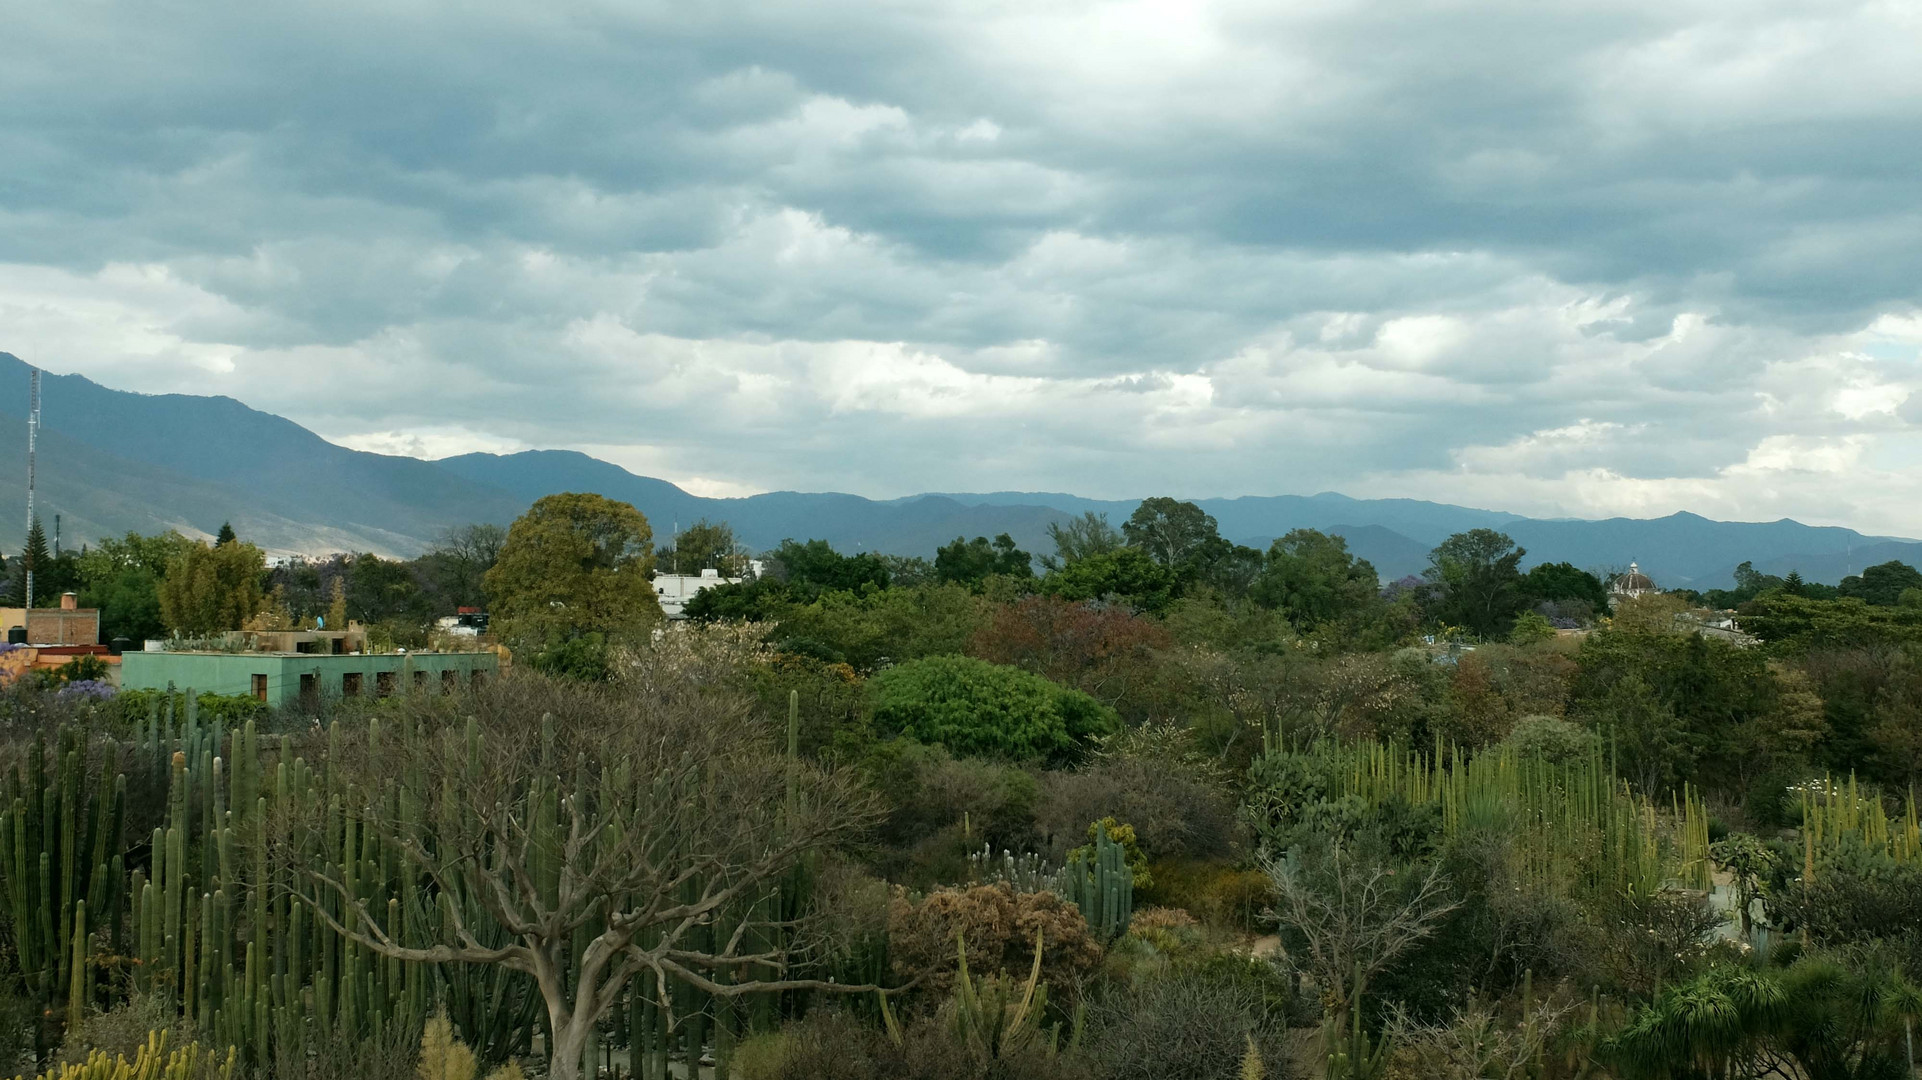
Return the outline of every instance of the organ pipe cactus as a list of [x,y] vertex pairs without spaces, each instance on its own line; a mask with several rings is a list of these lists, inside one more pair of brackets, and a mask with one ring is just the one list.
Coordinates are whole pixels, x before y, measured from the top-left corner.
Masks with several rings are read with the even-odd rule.
[[[336,930],[362,904],[383,933],[404,946],[429,945],[458,925],[489,949],[513,942],[475,890],[429,876],[398,848],[406,836],[445,836],[454,822],[432,809],[457,799],[462,778],[406,774],[372,786],[344,749],[388,753],[401,743],[446,738],[472,771],[484,768],[487,739],[474,721],[428,735],[400,724],[369,724],[357,734],[335,725],[322,736],[316,762],[299,757],[292,738],[264,738],[253,721],[229,726],[199,710],[193,692],[163,694],[123,741],[63,730],[0,766],[0,916],[16,930],[21,988],[48,1020],[38,1049],[58,1043],[61,1028],[114,1003],[104,990],[122,985],[169,1000],[237,1068],[261,1072],[305,1054],[310,1040],[364,1037],[421,1021],[442,1006],[462,1039],[489,1064],[531,1052],[549,1017],[529,976],[494,965],[406,960],[380,954]],[[766,996],[770,1009],[730,1009],[724,997],[668,974],[664,998],[651,972],[624,982],[626,1029],[614,1041],[627,1042],[642,1075],[666,1078],[670,1056],[699,1059],[711,1038],[723,1057],[737,1020],[765,1030],[805,1003],[800,990]],[[634,802],[636,815],[684,797],[619,765],[606,767],[560,751],[550,727],[538,744],[547,760],[527,802],[539,849],[531,861],[545,898],[557,899],[563,886],[569,797]],[[803,865],[730,903],[728,919],[752,926],[743,953],[780,957],[812,879]],[[791,767],[785,802],[769,833],[821,828],[815,797]],[[159,817],[131,841],[121,835],[128,781],[121,770],[161,796]],[[721,988],[781,977],[764,961],[711,972]],[[337,885],[314,906],[296,900],[304,870],[322,866]],[[785,751],[798,759],[798,702],[792,702]],[[142,1078],[167,1077],[169,1054],[140,1063]],[[710,929],[690,943],[712,951],[725,944]],[[97,978],[107,963],[130,973],[126,982]],[[576,971],[583,962],[584,938],[564,963]],[[693,881],[696,897],[716,887]]]
[[126,787],[124,775],[104,776],[113,763],[110,753],[91,751],[78,729],[61,730],[51,747],[37,735],[21,758],[5,771],[0,792],[0,901],[12,925],[22,992],[41,1014],[72,1019],[84,1013],[92,998],[88,943],[95,933],[112,928],[125,901],[125,877],[122,871],[120,831]]
[[1104,940],[1112,940],[1125,933],[1132,916],[1135,873],[1127,863],[1124,845],[1113,838],[1105,827],[1096,827],[1091,848],[1076,849],[1059,878],[1065,899],[1077,905],[1091,929]]

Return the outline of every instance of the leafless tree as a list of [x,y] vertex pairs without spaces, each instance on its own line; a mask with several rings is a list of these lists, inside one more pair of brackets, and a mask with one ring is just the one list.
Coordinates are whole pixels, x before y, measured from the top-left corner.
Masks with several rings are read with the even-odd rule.
[[[677,980],[722,997],[796,989],[854,989],[794,974],[812,929],[808,917],[782,918],[773,897],[783,876],[813,853],[847,841],[874,819],[874,807],[850,778],[830,775],[780,753],[780,739],[750,718],[740,701],[693,680],[660,676],[642,682],[597,688],[519,676],[468,698],[411,695],[382,710],[380,727],[335,745],[358,784],[344,810],[416,875],[427,917],[395,918],[386,895],[368,895],[365,881],[332,858],[307,856],[299,895],[319,920],[376,954],[409,962],[493,964],[528,974],[540,989],[551,1025],[549,1077],[576,1080],[591,1031],[633,982],[670,1011],[669,983]],[[327,834],[313,820],[288,820],[278,834],[297,849]]]
[[499,525],[482,523],[448,529],[439,536],[429,554],[439,563],[438,570],[444,576],[443,586],[458,604],[480,604],[483,597],[483,577],[497,560],[508,531]]
[[1263,868],[1273,883],[1278,897],[1274,915],[1283,929],[1299,939],[1300,954],[1293,958],[1324,990],[1330,1012],[1345,1011],[1368,981],[1413,946],[1430,935],[1441,918],[1459,905],[1448,897],[1446,881],[1439,868],[1399,867],[1337,844],[1305,858],[1295,854],[1263,860]]
[[1435,1025],[1417,1025],[1403,1018],[1397,1020],[1406,1054],[1415,1061],[1418,1074],[1436,1080],[1520,1080],[1540,1074],[1543,1056],[1576,1014],[1580,1004],[1563,996],[1552,995],[1543,1001],[1527,1003],[1519,1016],[1506,1021],[1489,1002],[1477,997],[1455,1011],[1451,1022]]

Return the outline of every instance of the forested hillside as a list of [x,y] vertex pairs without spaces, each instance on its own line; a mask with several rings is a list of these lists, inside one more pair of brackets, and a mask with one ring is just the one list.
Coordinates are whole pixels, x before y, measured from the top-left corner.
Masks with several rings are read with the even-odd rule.
[[[39,502],[43,518],[59,512],[76,543],[167,526],[207,537],[231,521],[275,555],[325,556],[346,551],[415,558],[453,529],[478,521],[503,526],[539,497],[562,492],[598,492],[634,505],[665,531],[703,519],[726,523],[743,543],[760,552],[791,538],[823,539],[844,550],[926,559],[953,535],[1009,535],[1026,551],[1046,550],[1049,529],[1090,511],[1121,521],[1138,500],[1099,500],[1059,493],[923,494],[883,500],[842,493],[771,492],[742,498],[706,498],[575,451],[533,450],[504,455],[473,453],[432,462],[340,448],[288,420],[226,398],[137,394],[105,388],[77,375],[45,375]],[[1448,536],[1478,527],[1504,530],[1530,550],[1529,562],[1566,562],[1603,574],[1637,562],[1665,586],[1728,588],[1738,562],[1831,585],[1867,565],[1892,559],[1922,562],[1922,544],[1795,522],[1718,522],[1683,512],[1657,519],[1549,520],[1411,499],[1360,499],[1324,494],[1198,499],[1229,541],[1264,549],[1276,538],[1302,527],[1342,536],[1389,581],[1422,572],[1428,551]],[[24,448],[28,368],[0,352],[0,442]],[[25,463],[24,455],[0,457],[0,505],[24,506]],[[0,534],[0,552],[18,548]]]

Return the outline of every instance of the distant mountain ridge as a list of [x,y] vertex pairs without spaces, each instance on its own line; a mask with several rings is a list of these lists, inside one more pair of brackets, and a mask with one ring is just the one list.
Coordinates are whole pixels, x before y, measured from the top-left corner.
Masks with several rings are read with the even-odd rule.
[[[1138,500],[1100,500],[1053,492],[930,493],[880,500],[842,493],[774,492],[742,498],[707,498],[571,450],[534,450],[504,455],[476,453],[429,461],[341,448],[288,420],[224,397],[137,394],[103,387],[80,375],[44,375],[38,502],[43,522],[59,513],[67,546],[125,532],[173,528],[210,537],[224,521],[276,554],[354,550],[406,556],[422,551],[447,529],[473,522],[508,523],[538,497],[560,491],[593,491],[634,504],[651,520],[658,544],[699,518],[726,521],[747,546],[767,550],[786,538],[824,539],[845,550],[929,557],[953,537],[1009,533],[1026,551],[1049,552],[1048,527],[1091,510],[1119,525]],[[1388,580],[1421,571],[1433,546],[1452,533],[1481,526],[1506,532],[1529,551],[1526,563],[1564,561],[1603,572],[1635,561],[1661,585],[1706,588],[1729,584],[1734,566],[1746,559],[1770,574],[1798,570],[1808,580],[1829,582],[1889,558],[1922,565],[1922,543],[1794,522],[1718,522],[1685,511],[1656,519],[1533,519],[1511,513],[1408,499],[1361,499],[1326,493],[1197,499],[1229,539],[1263,548],[1293,528],[1314,528],[1341,535]],[[20,448],[0,456],[0,505],[24,508],[27,365],[0,352],[0,444]],[[25,521],[18,530],[0,529],[0,549],[16,551]]]

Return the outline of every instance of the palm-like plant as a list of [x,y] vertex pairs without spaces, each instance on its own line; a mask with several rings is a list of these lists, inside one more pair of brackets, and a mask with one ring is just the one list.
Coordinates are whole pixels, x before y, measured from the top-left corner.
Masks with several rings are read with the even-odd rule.
[[1715,968],[1667,992],[1603,1045],[1602,1053],[1627,1080],[1721,1080],[1752,1075],[1751,1066],[1764,1051],[1763,1038],[1778,1028],[1788,999],[1779,983],[1764,973],[1740,967]]
[[1768,1075],[1794,1076],[1811,1080],[1880,1080],[1914,1074],[1903,1066],[1914,1018],[1922,1014],[1922,994],[1895,971],[1870,959],[1855,968],[1829,957],[1808,958],[1785,970],[1761,970],[1740,966],[1714,968],[1664,994],[1603,1045],[1602,1056],[1627,1080],[1728,1080]]

